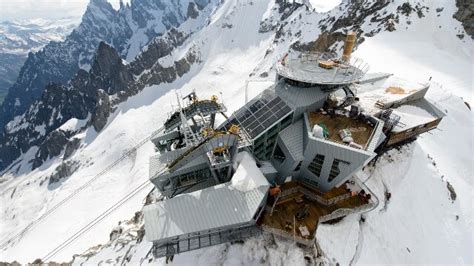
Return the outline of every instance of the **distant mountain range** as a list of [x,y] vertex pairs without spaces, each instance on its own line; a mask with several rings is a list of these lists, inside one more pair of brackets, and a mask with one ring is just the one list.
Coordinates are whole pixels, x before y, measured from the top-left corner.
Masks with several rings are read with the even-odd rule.
[[[187,71],[196,58],[191,51],[184,59],[170,65],[159,66],[155,61],[170,53],[173,48],[184,41],[189,33],[179,32],[174,29],[189,19],[198,20],[193,26],[204,24],[207,15],[212,9],[206,7],[213,5],[215,1],[202,0],[188,1],[170,1],[138,0],[126,5],[122,4],[118,10],[114,9],[110,3],[105,0],[91,0],[79,25],[61,42],[52,41],[36,53],[29,53],[14,85],[10,88],[0,111],[0,170],[12,163],[14,159],[33,145],[39,145],[46,139],[48,134],[69,119],[74,117],[84,119],[89,114],[96,130],[100,131],[105,123],[111,108],[108,104],[108,95],[115,95],[111,105],[115,104],[138,92],[146,85],[170,82]],[[38,153],[37,167],[54,152],[44,152],[48,149],[45,145],[43,151]],[[51,115],[58,116],[54,120],[48,119]],[[134,58],[142,52],[142,56]]]
[[65,84],[81,68],[87,71],[90,69],[92,60],[100,42],[103,41],[111,45],[119,53],[120,57],[126,60],[131,60],[154,38],[161,35],[172,27],[177,27],[190,16],[195,16],[196,12],[208,4],[208,0],[184,1],[170,1],[138,0],[126,5],[122,3],[117,11],[107,0],[91,0],[82,18],[80,25],[76,28],[62,42],[51,42],[38,52],[30,54],[25,62],[15,83],[11,86],[0,111],[0,130],[16,116],[23,114],[34,102],[40,98],[46,85],[53,83]]
[[69,17],[64,19],[56,20],[34,19],[30,20],[8,21],[0,22],[0,105],[3,101],[3,99],[6,95],[9,87],[13,85],[27,57],[29,52],[36,52],[46,45],[51,41],[61,41],[80,23],[80,17]]

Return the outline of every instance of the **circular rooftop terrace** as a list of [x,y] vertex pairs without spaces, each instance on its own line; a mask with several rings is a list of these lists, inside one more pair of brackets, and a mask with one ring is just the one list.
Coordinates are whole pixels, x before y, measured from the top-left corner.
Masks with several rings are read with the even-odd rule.
[[336,54],[332,53],[317,53],[313,52],[307,53],[303,53],[295,51],[291,51],[278,61],[276,69],[279,75],[285,78],[306,83],[322,85],[343,85],[352,83],[357,81],[365,75],[369,68],[368,64],[362,60],[353,56],[347,61],[343,61],[337,58]]

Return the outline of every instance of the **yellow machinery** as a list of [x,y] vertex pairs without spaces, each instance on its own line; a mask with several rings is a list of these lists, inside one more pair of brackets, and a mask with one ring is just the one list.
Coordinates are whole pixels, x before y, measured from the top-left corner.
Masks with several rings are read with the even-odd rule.
[[215,133],[214,129],[210,128],[205,128],[202,130],[202,134],[205,138],[212,137]]
[[328,61],[324,60],[326,61],[319,61],[318,63],[320,67],[327,69],[331,69],[336,66],[336,63],[335,62],[331,60],[326,60]]
[[228,132],[233,134],[238,135],[240,130],[240,127],[234,124],[232,124],[230,128],[229,127]]

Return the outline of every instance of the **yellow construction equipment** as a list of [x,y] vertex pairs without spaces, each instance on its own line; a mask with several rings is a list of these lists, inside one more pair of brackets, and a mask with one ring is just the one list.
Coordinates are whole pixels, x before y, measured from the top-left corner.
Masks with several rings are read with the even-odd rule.
[[240,131],[240,127],[234,124],[232,124],[230,128],[229,127],[228,132],[233,134],[238,135],[239,131]]
[[226,145],[222,145],[224,146],[217,147],[213,149],[213,153],[216,154],[220,154],[224,153],[227,149],[228,151],[228,146]]
[[334,61],[330,60],[325,60],[323,61],[319,61],[319,66],[326,69],[331,69],[336,66],[336,63]]
[[216,95],[212,95],[211,97],[211,101],[213,102],[217,102],[218,101],[218,97]]
[[202,134],[205,138],[210,137],[212,137],[215,133],[215,131],[211,128],[205,128],[203,129],[202,130]]

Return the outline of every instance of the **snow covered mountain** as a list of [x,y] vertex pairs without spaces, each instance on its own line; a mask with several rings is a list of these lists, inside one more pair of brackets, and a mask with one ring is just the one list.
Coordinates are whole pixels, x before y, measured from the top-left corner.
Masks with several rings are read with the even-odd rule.
[[35,52],[51,41],[55,41],[58,42],[63,40],[65,36],[69,34],[80,22],[80,17],[69,17],[64,19],[56,20],[37,19],[13,21],[6,21],[0,22],[0,53],[13,54],[28,54],[30,51]]
[[134,0],[129,4],[120,6],[119,10],[115,10],[106,0],[91,0],[79,26],[62,42],[52,42],[38,52],[29,55],[15,83],[10,89],[3,105],[0,117],[0,128],[2,128],[16,116],[20,115],[28,109],[34,101],[40,98],[46,85],[52,82],[62,84],[70,80],[79,69],[89,70],[94,55],[101,40],[116,48],[121,57],[126,60],[132,60],[148,42],[155,37],[163,34],[165,30],[178,26],[189,17],[195,17],[209,2],[201,0],[193,1],[168,1]]
[[54,21],[50,20],[39,19],[16,21],[6,21],[0,22],[0,105],[8,89],[15,81],[20,71],[21,67],[24,63],[29,52],[35,52],[47,44],[51,41],[62,41],[66,35],[68,35],[79,22],[80,17],[72,17]]
[[[59,84],[65,83],[77,73],[79,77],[72,80],[77,80],[81,78],[81,74],[91,69],[91,65],[99,43],[103,41],[116,48],[118,55],[122,58],[133,59],[140,50],[144,46],[155,36],[162,35],[166,29],[176,26],[186,20],[194,20],[207,14],[212,8],[208,1],[167,2],[161,3],[156,1],[142,0],[132,1],[131,6],[122,6],[117,12],[106,0],[93,0],[89,5],[82,19],[82,23],[68,36],[64,42],[52,42],[40,51],[34,54],[30,54],[15,85],[11,87],[3,105],[2,113],[0,117],[0,126],[13,118],[0,133],[0,169],[3,169],[31,146],[42,142],[47,133],[56,128],[71,117],[57,112],[58,120],[44,118],[40,115],[35,115],[38,111],[37,106],[42,104],[59,111],[57,104],[46,105],[48,96],[52,100],[50,92],[44,93],[45,88],[58,86],[49,84],[51,82]],[[150,45],[145,57],[136,60],[129,66],[130,72],[137,75],[153,65],[155,59],[167,54],[170,50],[162,40]],[[181,42],[186,36],[182,36],[177,32],[170,30],[169,44]],[[69,94],[63,94],[63,101],[69,101]],[[47,124],[46,131],[40,129]],[[30,129],[26,129],[26,124],[31,125]],[[200,27],[201,23],[195,23],[196,27]],[[23,124],[19,125],[19,120],[23,120]],[[142,79],[150,78],[147,74]],[[99,66],[95,71],[101,71]],[[34,106],[36,99],[40,99]],[[80,65],[82,70],[78,72]],[[22,128],[23,130],[11,130]],[[85,118],[80,115],[79,119]]]
[[[384,155],[373,169],[369,168],[358,175],[383,203],[368,214],[348,216],[339,223],[318,228],[316,249],[308,250],[269,235],[263,235],[239,244],[225,244],[176,256],[174,264],[302,264],[316,262],[348,264],[387,263],[472,263],[472,140],[473,116],[465,102],[472,105],[472,39],[456,35],[466,34],[461,23],[452,17],[459,9],[450,1],[390,1],[345,1],[326,12],[316,12],[309,3],[302,4],[283,1],[245,1],[230,0],[210,5],[195,15],[191,7],[190,18],[151,42],[139,55],[124,62],[125,55],[118,45],[101,43],[90,61],[90,71],[80,70],[64,85],[49,85],[38,102],[9,124],[0,144],[1,153],[16,151],[1,177],[0,191],[1,205],[0,260],[30,262],[37,258],[47,258],[57,261],[70,261],[75,253],[74,264],[164,264],[164,259],[154,260],[149,253],[152,244],[144,241],[140,210],[152,186],[147,181],[148,159],[155,151],[148,138],[166,119],[177,90],[185,94],[194,90],[202,96],[221,95],[230,112],[244,104],[244,85],[248,79],[265,79],[271,82],[275,74],[273,65],[291,46],[296,49],[315,47],[340,52],[342,37],[347,30],[357,30],[359,39],[356,55],[368,61],[374,72],[385,71],[418,81],[425,81],[432,77],[430,98],[448,113],[438,131],[425,135],[416,142]],[[255,95],[266,86],[263,82],[250,85],[250,94]],[[385,190],[393,194],[391,201],[383,201]]]

